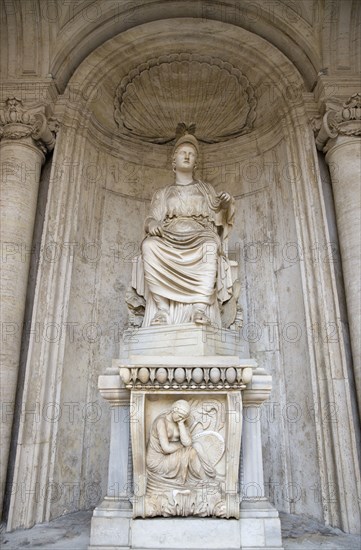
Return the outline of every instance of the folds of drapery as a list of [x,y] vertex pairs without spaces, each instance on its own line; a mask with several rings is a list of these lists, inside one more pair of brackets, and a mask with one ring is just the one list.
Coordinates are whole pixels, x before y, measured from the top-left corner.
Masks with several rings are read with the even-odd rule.
[[[169,300],[170,308],[170,323],[175,324],[190,322],[192,313],[192,304],[206,304],[206,312],[212,322],[220,323],[219,305],[229,299],[232,294],[232,282],[231,271],[226,251],[227,236],[234,217],[234,199],[227,209],[221,209],[220,200],[212,186],[203,182],[196,182],[192,189],[177,189],[178,186],[169,186],[156,192],[152,200],[149,217],[146,221],[146,226],[150,220],[157,220],[163,227],[162,237],[148,235],[142,242],[142,254],[133,261],[132,285],[136,292],[146,299],[146,308],[143,326],[149,326],[158,309],[152,297],[155,294]],[[176,200],[178,191],[180,201]]]

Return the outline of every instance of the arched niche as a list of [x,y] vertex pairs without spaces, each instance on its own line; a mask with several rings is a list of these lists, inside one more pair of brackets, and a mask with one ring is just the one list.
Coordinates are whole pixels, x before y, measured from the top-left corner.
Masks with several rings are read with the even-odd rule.
[[[331,342],[311,335],[312,326],[322,331],[326,314],[330,320],[337,318],[332,268],[324,261],[314,262],[314,243],[329,242],[313,137],[305,106],[308,97],[304,81],[294,64],[281,51],[258,35],[224,22],[181,18],[146,23],[111,38],[88,55],[73,74],[54,110],[61,123],[55,150],[42,245],[45,251],[40,262],[33,317],[42,329],[42,338],[31,338],[24,395],[24,406],[39,403],[42,439],[35,437],[40,427],[29,417],[20,429],[15,484],[28,483],[30,492],[40,482],[44,499],[34,499],[31,507],[14,494],[10,506],[9,527],[26,526],[75,510],[88,508],[100,502],[105,485],[109,438],[109,414],[97,391],[97,378],[117,356],[127,315],[124,299],[130,280],[132,261],[143,235],[143,222],[152,193],[172,180],[170,168],[172,144],[158,145],[120,134],[114,118],[114,95],[123,77],[155,56],[182,53],[215,57],[242,71],[254,89],[257,103],[254,127],[244,135],[218,143],[203,145],[199,174],[219,188],[223,188],[236,196],[237,215],[230,248],[240,262],[241,294],[245,327],[242,337],[249,341],[251,355],[273,375],[274,387],[269,410],[263,411],[265,477],[269,492],[278,509],[296,513],[304,513],[340,526],[346,521],[339,502],[332,501],[330,482],[347,484],[335,465],[349,459],[340,450],[352,447],[351,434],[320,430],[313,411],[324,410],[336,390],[330,381],[327,393],[319,390],[331,376],[335,362],[345,375],[344,341]],[[46,419],[48,403],[59,403],[60,409],[56,424]],[[321,498],[314,498],[316,487],[331,504],[325,512]],[[357,505],[351,498],[346,504],[351,518]],[[347,382],[336,389],[347,397]],[[341,445],[331,448],[331,437],[337,437]],[[342,412],[346,423],[349,410]]]
[[[270,6],[266,5],[261,1],[252,3],[242,3],[232,0],[204,4],[190,0],[181,3],[176,0],[163,0],[157,2],[151,1],[138,4],[127,2],[121,5],[109,4],[94,6],[74,6],[73,9],[64,10],[64,16],[59,22],[60,35],[55,48],[50,68],[60,90],[64,90],[71,75],[85,58],[90,56],[93,48],[133,28],[142,27],[147,23],[163,23],[169,20],[180,21],[183,25],[183,20],[190,17],[203,24],[219,22],[245,29],[261,37],[285,54],[292,52],[292,60],[310,89],[314,85],[320,65],[320,54],[316,45],[310,38],[322,19],[322,9],[314,2],[312,6],[308,1],[292,5],[281,3]],[[75,43],[69,43],[69,37],[75,37]],[[91,34],[93,39],[91,46],[88,38]]]

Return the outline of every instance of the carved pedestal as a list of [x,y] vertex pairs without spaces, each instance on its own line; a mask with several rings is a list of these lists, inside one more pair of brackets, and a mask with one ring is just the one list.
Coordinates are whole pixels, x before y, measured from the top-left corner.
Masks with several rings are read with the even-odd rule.
[[[108,495],[100,507],[96,509],[92,520],[91,549],[119,548],[126,549],[235,549],[282,548],[278,513],[264,497],[261,437],[258,408],[269,395],[271,388],[271,378],[250,359],[243,356],[246,352],[230,330],[215,335],[211,330],[183,324],[178,333],[171,328],[142,328],[126,343],[120,359],[114,360],[112,370],[98,380],[102,396],[110,401],[113,408],[125,407],[129,399],[131,408],[123,415],[123,426],[118,426],[112,421]],[[132,495],[129,491],[128,432],[130,426],[133,470]],[[152,338],[158,354],[152,355],[147,344]],[[175,355],[162,355],[162,350],[171,348]],[[114,485],[121,489],[114,495]]]

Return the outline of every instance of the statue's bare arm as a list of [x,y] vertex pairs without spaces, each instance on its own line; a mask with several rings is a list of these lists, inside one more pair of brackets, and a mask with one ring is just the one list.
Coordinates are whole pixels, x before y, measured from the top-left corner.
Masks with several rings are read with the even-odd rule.
[[192,442],[189,430],[185,424],[185,420],[181,420],[178,424],[180,432],[180,439],[183,446],[187,447],[191,446]]
[[167,429],[166,424],[164,419],[160,419],[157,424],[157,431],[160,444],[164,454],[171,454],[183,447],[182,442],[170,442],[168,438]]

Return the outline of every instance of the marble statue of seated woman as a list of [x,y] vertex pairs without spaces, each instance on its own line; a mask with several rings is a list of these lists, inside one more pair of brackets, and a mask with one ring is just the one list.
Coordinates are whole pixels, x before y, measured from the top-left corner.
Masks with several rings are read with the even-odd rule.
[[132,286],[140,296],[145,297],[146,305],[143,326],[186,323],[191,322],[202,324],[220,323],[220,305],[232,297],[232,279],[226,244],[229,231],[233,223],[234,213],[234,199],[226,192],[217,193],[211,185],[193,177],[199,151],[198,141],[193,135],[185,134],[176,142],[173,158],[173,170],[175,174],[175,183],[157,191],[152,198],[149,215],[145,222],[146,236],[141,245],[141,255],[133,270]]

